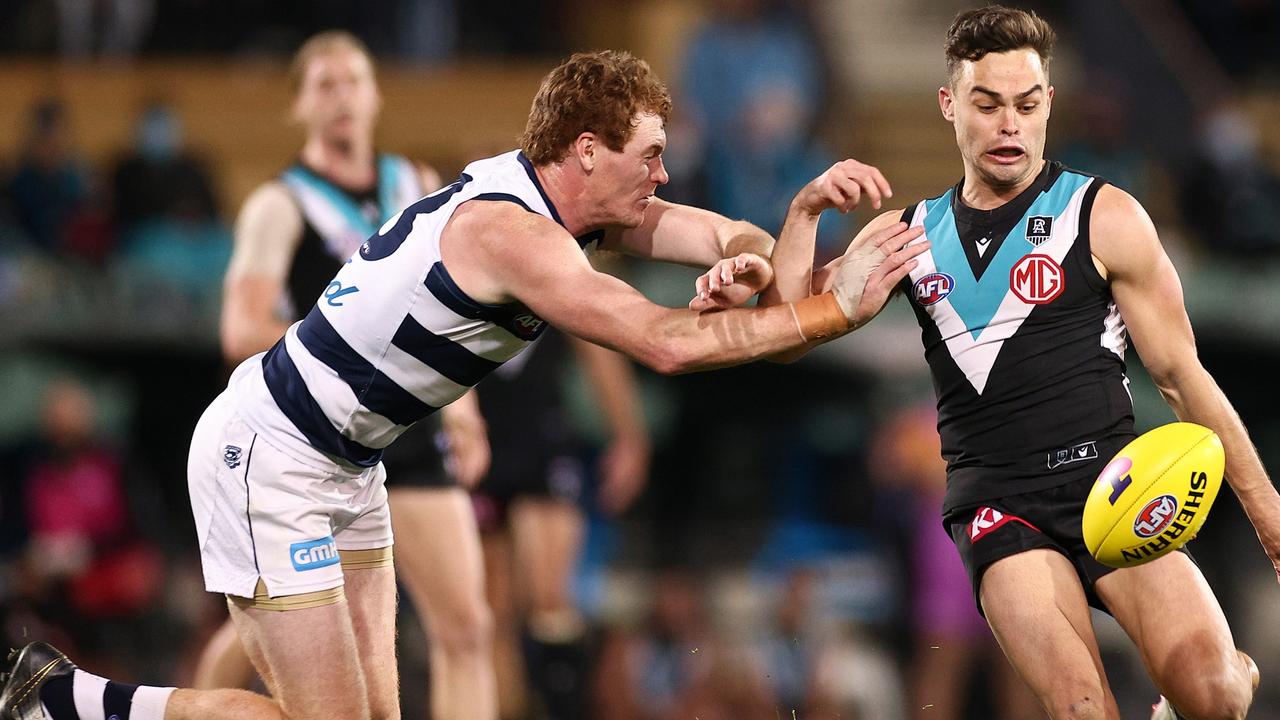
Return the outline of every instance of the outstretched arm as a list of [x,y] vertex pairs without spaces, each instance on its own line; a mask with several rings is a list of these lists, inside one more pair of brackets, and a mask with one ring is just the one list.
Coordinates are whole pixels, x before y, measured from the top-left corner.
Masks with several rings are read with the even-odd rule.
[[1178,417],[1211,428],[1222,440],[1226,455],[1226,477],[1249,517],[1268,556],[1280,574],[1280,500],[1236,411],[1198,359],[1193,332],[1184,307],[1182,287],[1176,271],[1164,251],[1151,221],[1139,203],[1123,191],[1107,185],[1098,192],[1090,222],[1093,255],[1110,283],[1112,294],[1137,349],[1154,382]]
[[863,295],[864,279],[845,272],[833,285],[832,293],[771,308],[744,308],[700,315],[689,310],[658,307],[622,281],[594,270],[571,238],[556,223],[507,203],[488,203],[468,212],[456,213],[441,242],[445,260],[460,286],[479,302],[520,301],[553,325],[584,339],[620,351],[662,373],[677,373],[735,365],[792,348],[819,336],[845,334],[869,318],[868,309],[879,309],[881,284],[906,275],[910,259],[919,249],[900,249],[913,237],[907,232],[884,238],[880,250],[891,257],[882,265],[876,288]]
[[607,231],[601,247],[644,258],[701,267],[710,267],[722,259],[749,252],[767,259],[773,253],[774,239],[767,232],[746,221],[735,221],[708,210],[668,202],[655,197],[645,214],[643,223],[637,228]]

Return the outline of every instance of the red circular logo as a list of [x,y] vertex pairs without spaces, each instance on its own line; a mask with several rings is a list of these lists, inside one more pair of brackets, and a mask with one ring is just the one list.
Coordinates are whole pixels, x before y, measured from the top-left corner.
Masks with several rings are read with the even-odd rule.
[[1010,271],[1010,288],[1019,299],[1030,304],[1047,304],[1057,298],[1064,290],[1064,274],[1061,267],[1052,257],[1042,254],[1030,254],[1023,257]]
[[1148,502],[1136,517],[1134,525],[1135,534],[1143,538],[1150,538],[1157,535],[1166,528],[1175,516],[1178,505],[1176,498],[1171,495],[1163,495]]

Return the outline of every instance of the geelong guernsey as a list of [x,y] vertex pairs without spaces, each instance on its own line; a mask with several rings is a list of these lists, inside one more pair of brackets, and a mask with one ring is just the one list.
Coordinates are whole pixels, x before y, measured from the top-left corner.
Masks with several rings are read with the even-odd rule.
[[905,211],[903,221],[923,228],[932,246],[904,282],[922,330],[922,338],[938,400],[938,426],[949,473],[944,515],[988,500],[1053,487],[1075,480],[1082,462],[1109,457],[1133,435],[1132,405],[1125,370],[1126,330],[1106,283],[1091,259],[1088,223],[1093,201],[1104,181],[1049,161],[1034,183],[1013,200],[991,211],[972,210],[959,199],[963,181],[937,198],[923,201]]
[[[509,201],[560,223],[559,215],[545,194],[528,159],[516,151],[471,163],[455,182],[405,208],[367,239],[340,269],[303,320],[294,324],[273,348],[242,363],[231,380],[243,419],[267,440],[305,460],[337,462],[356,467],[373,467],[384,449],[412,424],[450,403],[536,339],[545,328],[545,323],[520,303],[493,305],[475,302],[456,285],[441,260],[440,235],[453,213],[464,201]],[[583,248],[599,235],[578,239]]]

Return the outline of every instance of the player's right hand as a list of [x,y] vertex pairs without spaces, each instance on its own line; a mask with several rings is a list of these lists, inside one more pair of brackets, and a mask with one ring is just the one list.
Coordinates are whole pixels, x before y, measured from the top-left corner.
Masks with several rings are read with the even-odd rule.
[[930,248],[928,241],[913,242],[923,235],[923,226],[908,227],[906,223],[900,222],[871,235],[847,250],[831,288],[846,317],[854,328],[864,325],[877,315],[886,303],[894,288],[919,263],[914,258]]
[[767,259],[753,253],[744,253],[722,260],[695,281],[695,296],[689,303],[689,309],[699,312],[724,309],[741,305],[772,283],[774,276],[772,267]]
[[890,185],[878,169],[852,159],[847,159],[836,164],[802,188],[792,202],[791,209],[815,216],[828,209],[836,209],[843,214],[855,209],[864,195],[870,200],[872,207],[879,209],[884,198],[893,197]]

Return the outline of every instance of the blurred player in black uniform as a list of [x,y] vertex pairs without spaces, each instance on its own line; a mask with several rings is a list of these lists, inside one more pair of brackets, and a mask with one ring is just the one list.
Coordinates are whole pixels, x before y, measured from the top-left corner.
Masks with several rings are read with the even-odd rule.
[[609,442],[598,462],[599,489],[595,499],[600,510],[613,515],[625,509],[645,485],[650,457],[650,446],[629,361],[618,354],[554,331],[487,379],[478,396],[494,451],[489,475],[472,495],[484,543],[490,603],[495,619],[495,660],[501,717],[523,717],[529,688],[551,720],[576,720],[584,717],[587,662],[586,627],[572,597],[572,579],[584,539],[588,478],[582,439],[574,428],[566,404],[566,383],[581,373],[607,426]]

